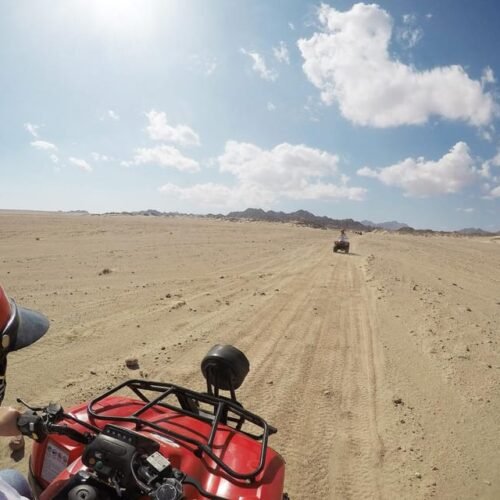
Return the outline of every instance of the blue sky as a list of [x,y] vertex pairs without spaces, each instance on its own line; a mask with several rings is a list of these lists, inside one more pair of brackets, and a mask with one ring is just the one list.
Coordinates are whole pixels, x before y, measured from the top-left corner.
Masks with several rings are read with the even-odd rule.
[[324,4],[297,0],[163,0],[15,0],[0,0],[0,208],[59,210],[119,211],[152,208],[166,211],[220,213],[252,207],[289,211],[305,208],[319,215],[380,221],[396,219],[418,228],[453,229],[472,226],[500,231],[500,213],[499,34],[500,5],[494,0],[456,0],[382,1],[374,5],[335,0]]

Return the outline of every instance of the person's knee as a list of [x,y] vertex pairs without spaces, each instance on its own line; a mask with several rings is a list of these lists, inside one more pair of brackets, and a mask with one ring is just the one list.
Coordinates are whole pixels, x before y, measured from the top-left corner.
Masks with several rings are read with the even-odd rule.
[[13,469],[4,469],[0,471],[0,479],[2,480],[14,489],[21,495],[29,499],[33,498],[31,492],[29,484],[25,477],[19,472]]

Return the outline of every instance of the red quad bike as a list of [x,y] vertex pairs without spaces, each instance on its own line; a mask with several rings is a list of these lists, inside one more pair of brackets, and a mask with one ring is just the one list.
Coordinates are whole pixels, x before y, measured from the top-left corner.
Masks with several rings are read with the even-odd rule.
[[[215,345],[204,358],[200,366],[207,382],[207,393],[200,393],[172,384],[135,379],[124,382],[87,403],[73,407],[67,412],[54,402],[43,408],[34,408],[19,400],[29,409],[20,416],[18,425],[23,434],[35,440],[30,461],[29,478],[36,500],[77,500],[154,499],[161,500],[206,499],[221,500],[288,499],[288,495],[283,493],[285,466],[283,458],[268,446],[268,437],[277,431],[263,419],[245,409],[236,399],[235,391],[242,383],[249,370],[249,362],[242,352],[230,345]],[[229,391],[230,397],[219,395],[220,390]]]
[[350,244],[349,241],[335,241],[334,243],[333,252],[335,253],[339,251],[339,250],[342,251],[347,254],[348,253],[349,253]]

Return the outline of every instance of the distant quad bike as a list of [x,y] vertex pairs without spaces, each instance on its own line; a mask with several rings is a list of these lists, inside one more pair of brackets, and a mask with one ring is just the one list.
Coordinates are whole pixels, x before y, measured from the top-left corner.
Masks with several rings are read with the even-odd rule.
[[350,243],[347,241],[335,241],[334,243],[333,252],[335,253],[339,251],[342,251],[347,254],[348,252],[349,254]]
[[[29,478],[36,500],[178,500],[201,499],[224,500],[248,499],[285,500],[289,497],[283,492],[285,467],[284,459],[268,445],[268,437],[277,431],[262,418],[248,411],[236,400],[235,391],[242,383],[249,370],[249,361],[242,352],[230,345],[214,345],[202,361],[201,370],[207,381],[207,393],[197,392],[173,384],[143,380],[131,380],[124,382],[87,403],[78,404],[67,412],[56,402],[45,407],[34,408],[19,400],[29,409],[19,417],[18,426],[23,434],[35,440],[30,460]],[[218,394],[221,390],[229,392],[229,398]],[[125,390],[131,391],[133,396],[123,394]]]

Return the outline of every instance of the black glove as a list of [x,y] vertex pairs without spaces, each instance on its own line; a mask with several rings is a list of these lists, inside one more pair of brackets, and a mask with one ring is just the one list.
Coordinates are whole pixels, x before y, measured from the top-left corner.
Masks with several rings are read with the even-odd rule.
[[36,414],[33,410],[26,410],[18,419],[17,425],[19,429],[22,434],[27,436],[38,442],[43,441],[47,435],[46,425],[41,416]]

